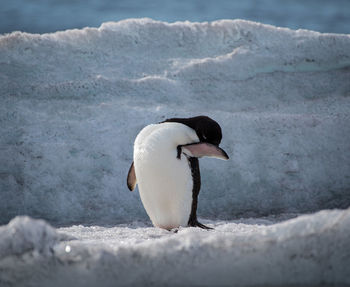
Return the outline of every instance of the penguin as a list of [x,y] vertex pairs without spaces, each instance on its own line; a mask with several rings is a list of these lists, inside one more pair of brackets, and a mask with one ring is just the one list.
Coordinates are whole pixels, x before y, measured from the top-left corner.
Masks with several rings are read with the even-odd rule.
[[135,139],[133,161],[130,167],[127,178],[127,185],[130,191],[133,191],[138,183],[141,200],[146,211],[154,226],[169,230],[175,229],[181,226],[199,227],[205,229],[213,229],[198,222],[197,213],[198,197],[201,185],[200,171],[198,158],[205,157],[212,157],[228,161],[229,157],[225,151],[219,147],[222,137],[221,127],[216,121],[206,116],[197,116],[189,118],[171,118],[156,124],[151,124],[143,128]]

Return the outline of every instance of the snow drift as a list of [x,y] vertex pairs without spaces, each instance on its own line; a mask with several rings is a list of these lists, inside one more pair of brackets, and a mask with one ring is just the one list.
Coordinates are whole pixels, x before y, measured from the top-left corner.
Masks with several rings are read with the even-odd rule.
[[350,204],[350,120],[350,35],[323,34],[302,30],[295,31],[241,20],[200,23],[180,22],[172,24],[144,19],[103,24],[99,29],[89,28],[40,35],[17,32],[0,36],[0,120],[1,124],[0,153],[0,221],[5,224],[14,216],[24,214],[44,218],[55,224],[66,224],[74,222],[113,223],[147,219],[138,195],[128,192],[125,183],[127,171],[132,160],[132,146],[134,138],[143,126],[175,116],[183,117],[205,114],[220,122],[223,130],[222,146],[230,155],[230,162],[201,159],[202,187],[199,202],[199,215],[208,218],[232,219],[238,216],[253,216],[285,212],[306,212],[329,208],[347,208]]
[[[80,225],[60,229],[53,233],[52,228],[35,220],[26,218],[15,218],[9,225],[0,228],[0,237],[7,236],[16,224],[17,231],[30,237],[27,241],[33,240],[27,231],[29,228],[42,233],[47,230],[57,238],[63,232],[80,240],[66,241],[58,241],[51,247],[49,252],[39,252],[35,249],[19,248],[15,253],[6,251],[6,256],[0,258],[0,286],[224,286],[341,286],[350,284],[350,209],[346,210],[322,211],[312,215],[306,215],[279,223],[272,219],[248,220],[225,222],[205,222],[216,229],[211,231],[194,228],[181,228],[178,233],[174,233],[136,223],[127,226],[123,225],[106,228],[95,226],[85,227]],[[0,246],[0,253],[3,254],[5,246]]]
[[56,243],[62,240],[68,240],[74,238],[63,234],[58,233],[43,220],[34,220],[26,216],[20,216],[15,218],[6,226],[0,226],[0,258],[4,258],[8,256],[19,256],[27,252],[36,252],[44,255],[48,254]]

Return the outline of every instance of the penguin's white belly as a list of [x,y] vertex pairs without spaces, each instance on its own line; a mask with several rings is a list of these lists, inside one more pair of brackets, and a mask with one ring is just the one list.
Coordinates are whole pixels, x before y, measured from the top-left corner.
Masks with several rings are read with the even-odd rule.
[[158,227],[168,229],[175,228],[181,226],[187,226],[191,210],[192,200],[192,191],[193,183],[191,171],[188,161],[185,155],[181,155],[181,159],[177,159],[177,146],[199,141],[197,136],[193,130],[183,124],[175,123],[163,123],[145,127],[136,138],[134,148],[134,161],[135,171],[141,199],[145,209],[153,224]]

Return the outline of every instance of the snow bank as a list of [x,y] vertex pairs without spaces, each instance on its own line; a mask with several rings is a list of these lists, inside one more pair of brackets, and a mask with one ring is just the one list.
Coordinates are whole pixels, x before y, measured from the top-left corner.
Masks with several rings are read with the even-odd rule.
[[228,218],[286,212],[303,212],[336,207],[344,208],[350,205],[350,120],[350,39],[349,35],[324,34],[302,30],[295,31],[241,20],[200,23],[180,22],[172,24],[144,19],[105,23],[98,29],[90,28],[39,35],[15,32],[11,34],[0,36],[0,133],[0,194],[0,222],[5,223],[20,213],[45,218],[54,223],[91,222],[117,223],[147,218],[137,194],[128,192],[125,181],[132,156],[132,142],[143,126],[175,116],[210,115],[222,125],[224,138],[221,145],[230,155],[231,161],[201,160],[202,188],[199,204],[199,215],[209,218]]
[[73,237],[56,232],[56,230],[49,225],[43,220],[36,220],[26,216],[18,216],[9,222],[9,224],[5,226],[0,226],[0,258],[4,258],[8,256],[20,256],[27,252],[33,252],[44,255],[50,254],[54,245],[59,241],[73,239]]
[[32,251],[16,256],[0,257],[0,283],[5,286],[188,286],[341,286],[350,284],[350,209],[345,210],[328,210],[277,223],[273,217],[257,220],[249,219],[226,222],[220,221],[206,221],[210,226],[214,226],[215,230],[207,231],[196,228],[183,228],[174,233],[136,223],[112,227],[89,226],[76,226],[61,228],[57,231],[76,236],[78,240],[62,242],[54,245],[50,253],[34,256]]

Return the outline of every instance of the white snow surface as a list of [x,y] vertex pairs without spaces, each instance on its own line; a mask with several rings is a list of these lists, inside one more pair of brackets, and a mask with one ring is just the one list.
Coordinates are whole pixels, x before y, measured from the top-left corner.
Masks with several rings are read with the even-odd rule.
[[61,240],[73,239],[73,237],[58,233],[43,220],[34,220],[26,216],[17,216],[6,226],[0,226],[0,258],[4,258],[13,255],[20,255],[26,252],[35,251],[41,254],[45,254],[49,253],[54,244]]
[[54,224],[112,224],[148,220],[137,192],[130,193],[126,186],[126,176],[132,160],[133,142],[137,134],[145,125],[158,122],[170,117],[186,117],[205,114],[219,122],[223,131],[222,147],[229,153],[230,160],[226,162],[210,159],[200,159],[202,182],[198,212],[199,216],[210,219],[226,219],[284,213],[304,213],[329,208],[347,208],[350,204],[350,120],[350,36],[301,30],[296,31],[240,20],[224,20],[206,23],[177,22],[172,24],[146,19],[131,19],[126,21],[105,23],[99,28],[88,28],[40,35],[16,32],[0,36],[0,221],[4,224],[17,215],[28,215],[43,218]]
[[[327,210],[286,220],[290,215],[253,219],[255,218],[229,221],[204,221],[210,226],[216,229],[208,231],[197,228],[180,228],[176,233],[157,228],[146,226],[141,222],[110,227],[76,225],[55,230],[43,222],[25,217],[13,219],[7,226],[0,227],[0,237],[4,238],[15,229],[18,235],[12,237],[16,243],[20,237],[25,242],[31,241],[33,237],[29,229],[42,234],[49,229],[50,238],[46,240],[47,244],[42,245],[41,238],[30,248],[23,246],[9,251],[5,245],[0,245],[0,286],[9,286],[348,286],[350,282],[350,209],[345,210]],[[41,252],[39,246],[51,246],[46,252]],[[63,241],[56,240],[63,236],[67,238]],[[74,236],[76,240],[66,239]]]

